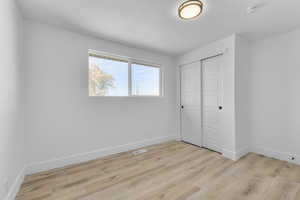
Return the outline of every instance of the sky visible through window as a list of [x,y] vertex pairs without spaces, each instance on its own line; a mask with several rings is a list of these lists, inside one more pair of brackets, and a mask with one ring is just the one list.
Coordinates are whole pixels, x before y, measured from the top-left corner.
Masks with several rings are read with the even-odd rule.
[[[129,78],[128,63],[119,61],[96,57],[90,56],[89,59],[89,74],[90,78],[89,83],[90,96],[129,96]],[[132,81],[132,95],[136,95],[159,96],[160,90],[160,69],[155,67],[147,66],[139,64],[132,64],[131,70],[132,76],[131,75]]]
[[159,85],[160,79],[159,81],[160,75],[160,69],[155,67],[151,67],[143,65],[136,64],[132,64],[132,91],[133,95],[154,95],[158,96],[159,94]]

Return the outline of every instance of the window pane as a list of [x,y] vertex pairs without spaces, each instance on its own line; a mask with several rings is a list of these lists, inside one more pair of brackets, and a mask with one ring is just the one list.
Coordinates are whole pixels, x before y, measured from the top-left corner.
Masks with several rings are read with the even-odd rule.
[[90,56],[89,59],[89,95],[92,96],[128,96],[128,63],[126,62],[119,61],[96,57]]
[[131,67],[132,73],[132,94],[135,95],[144,95],[159,96],[160,94],[160,68],[142,65],[140,64],[132,64],[132,69]]

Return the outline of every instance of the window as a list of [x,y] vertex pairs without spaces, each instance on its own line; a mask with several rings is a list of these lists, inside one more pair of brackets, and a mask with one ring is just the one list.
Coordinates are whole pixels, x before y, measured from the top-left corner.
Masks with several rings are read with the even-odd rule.
[[162,91],[161,80],[161,70],[159,66],[152,64],[148,64],[145,62],[123,57],[107,55],[107,54],[91,51],[89,53],[89,96],[157,96],[161,96]]
[[159,96],[160,90],[160,69],[156,67],[146,66],[148,65],[136,64],[135,63],[131,65],[132,81],[132,95],[156,96]]
[[89,77],[90,79],[89,83],[90,85],[89,90],[90,96],[128,96],[128,63],[124,61],[121,61],[91,56],[89,58]]

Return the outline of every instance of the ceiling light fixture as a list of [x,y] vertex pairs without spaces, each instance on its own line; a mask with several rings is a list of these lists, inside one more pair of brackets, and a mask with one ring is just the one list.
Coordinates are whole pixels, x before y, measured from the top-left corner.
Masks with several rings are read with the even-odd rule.
[[189,1],[185,1],[183,4],[182,3],[178,9],[178,13],[180,18],[187,20],[188,19],[192,19],[197,17],[202,13],[203,9],[203,3],[199,0],[187,0]]

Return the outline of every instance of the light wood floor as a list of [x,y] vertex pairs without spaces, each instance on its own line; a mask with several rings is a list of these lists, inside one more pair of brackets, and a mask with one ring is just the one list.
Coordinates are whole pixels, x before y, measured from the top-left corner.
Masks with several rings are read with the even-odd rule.
[[237,162],[229,160],[216,153],[187,144],[180,142],[174,141],[148,147],[149,152],[135,156],[131,152],[121,153],[96,160],[36,174],[26,177],[21,189],[16,200],[113,200],[233,200],[300,200],[300,166],[254,154],[249,154]]

